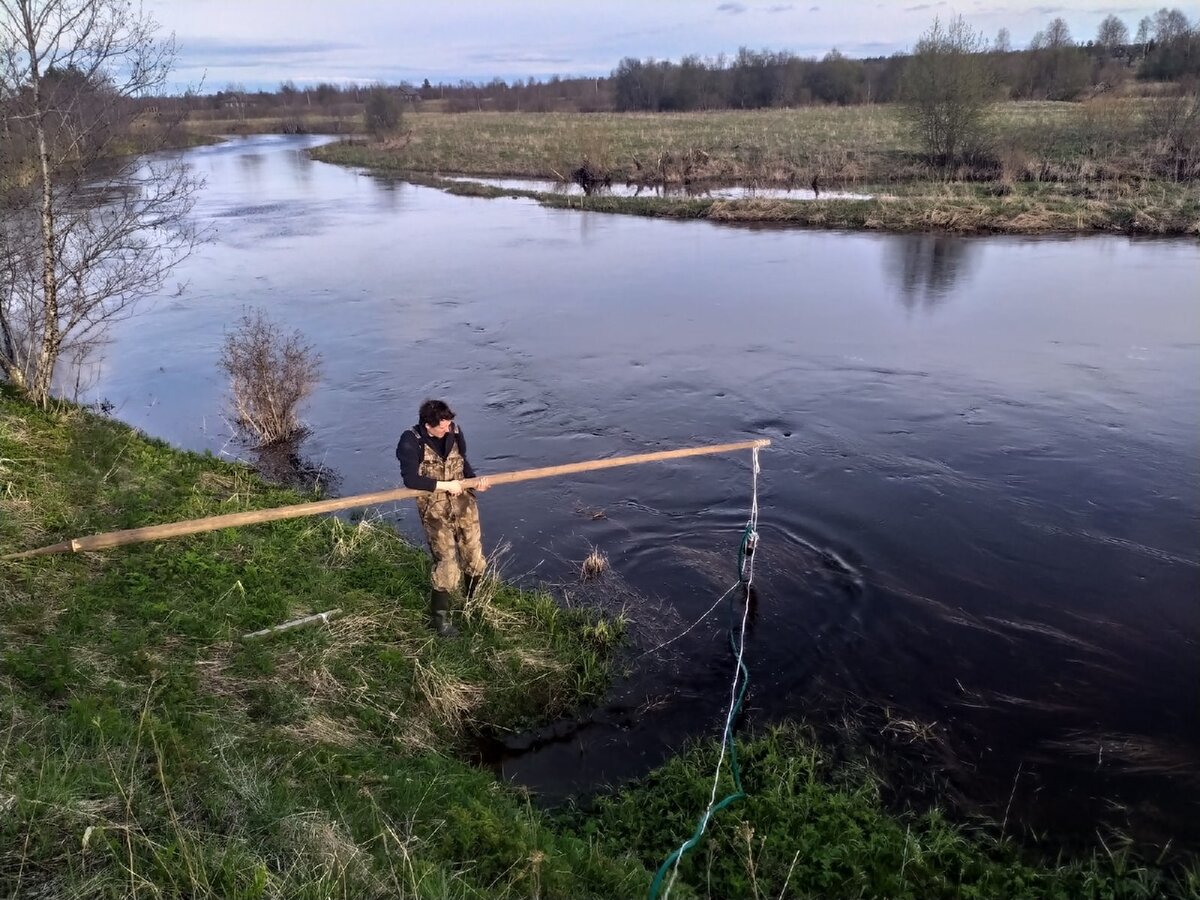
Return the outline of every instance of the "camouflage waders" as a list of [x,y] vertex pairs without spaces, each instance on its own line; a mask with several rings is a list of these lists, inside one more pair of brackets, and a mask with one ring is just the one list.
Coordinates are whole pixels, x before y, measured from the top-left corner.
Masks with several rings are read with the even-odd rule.
[[[432,586],[435,592],[456,593],[459,588],[463,569],[472,581],[483,575],[486,568],[486,560],[482,551],[480,521],[475,497],[467,490],[455,497],[442,490],[416,498],[417,507],[433,560]],[[455,440],[444,460],[429,444],[424,444],[419,475],[438,481],[461,480],[464,476],[464,459]]]

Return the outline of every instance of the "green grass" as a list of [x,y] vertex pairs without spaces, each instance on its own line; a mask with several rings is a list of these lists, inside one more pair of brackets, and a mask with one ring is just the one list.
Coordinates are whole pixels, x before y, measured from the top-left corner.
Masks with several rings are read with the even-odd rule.
[[[465,612],[462,639],[437,641],[426,628],[427,559],[380,523],[324,519],[281,522],[93,553],[0,563],[0,896],[74,898],[519,898],[636,897],[644,895],[660,859],[690,833],[707,800],[716,749],[705,743],[629,789],[597,798],[588,811],[551,815],[469,763],[476,735],[513,730],[568,714],[599,699],[607,688],[622,625],[497,583]],[[899,813],[885,809],[868,765],[835,766],[802,729],[775,729],[741,747],[747,798],[720,815],[703,844],[683,862],[673,897],[1097,897],[1195,896],[1200,880],[1194,867],[1169,877],[1126,851],[1049,864],[1026,861],[1017,847],[949,823],[936,812]],[[242,467],[179,451],[74,406],[38,412],[0,386],[0,554],[95,532],[295,502],[303,495],[265,484]],[[335,607],[346,613],[329,624],[244,642],[246,632]]]
[[[1082,104],[1025,102],[999,105],[992,116],[992,149],[987,163],[947,172],[925,166],[895,106],[868,106],[673,114],[418,113],[405,116],[403,136],[382,142],[332,144],[311,151],[315,159],[420,177],[445,188],[439,175],[520,176],[559,179],[586,160],[616,180],[806,186],[815,174],[826,188],[844,188],[876,196],[872,201],[824,200],[819,202],[744,200],[731,201],[603,197],[587,198],[586,207],[596,211],[728,221],[775,222],[819,227],[1028,233],[1101,231],[1155,234],[1200,234],[1200,192],[1195,183],[1174,183],[1154,174],[1155,150],[1141,125],[1145,100],[1106,100]],[[578,199],[543,193],[535,198],[548,205],[580,205]]]
[[[937,809],[898,816],[884,809],[879,783],[862,762],[835,764],[811,735],[797,725],[774,728],[742,747],[739,755],[746,796],[713,818],[704,841],[683,857],[672,897],[881,897],[911,900],[927,898],[1036,898],[1040,899],[1195,897],[1200,889],[1200,868],[1193,866],[1171,874],[1138,862],[1125,845],[1084,858],[1030,864],[1015,843],[996,840],[989,829],[972,830],[950,823]],[[615,854],[631,852],[649,869],[655,869],[693,830],[710,797],[718,749],[706,744],[676,758],[635,787],[616,796],[602,798],[585,814],[577,813],[573,822],[580,832]],[[717,792],[718,799],[733,790],[727,769]]]
[[[209,896],[213,897],[530,896],[535,883],[562,896],[620,896],[645,877],[639,867],[597,857],[583,841],[553,832],[523,798],[463,762],[475,733],[517,728],[570,712],[603,694],[620,625],[559,608],[550,597],[495,586],[466,615],[464,639],[434,640],[427,627],[428,560],[383,525],[322,519],[244,528],[91,554],[0,564],[0,896]],[[302,496],[263,484],[243,468],[171,448],[74,407],[40,414],[4,394],[0,400],[0,553],[89,533],[294,502]],[[346,613],[329,625],[243,643],[247,632],[338,606]]]

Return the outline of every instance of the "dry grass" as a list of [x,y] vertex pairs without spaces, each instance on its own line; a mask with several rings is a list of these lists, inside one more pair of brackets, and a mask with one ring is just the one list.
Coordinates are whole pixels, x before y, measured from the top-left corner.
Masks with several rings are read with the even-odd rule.
[[436,750],[440,743],[437,736],[426,719],[422,717],[418,717],[402,721],[397,728],[394,737],[395,743],[405,751],[409,753],[424,753]]
[[500,582],[494,559],[489,564],[489,568],[472,596],[466,599],[463,610],[464,619],[469,623],[476,625],[485,625],[500,632],[505,632],[523,627],[524,618],[520,613],[497,602]]
[[880,733],[906,743],[930,743],[937,740],[936,722],[932,723],[926,723],[910,718],[905,718],[894,714],[890,708],[884,708],[883,715],[885,722],[881,728]]
[[239,508],[245,508],[248,501],[255,495],[259,476],[248,466],[237,464],[220,473],[212,472],[205,472],[200,475],[193,490],[194,498],[200,502],[208,498],[216,499],[224,506]]
[[4,480],[2,468],[0,471],[0,506],[11,523],[20,523],[25,533],[33,537],[39,537],[46,532],[38,522],[32,501],[10,481]]
[[515,654],[517,661],[522,668],[537,673],[566,671],[563,663],[547,652],[531,650],[522,650]]
[[343,870],[354,865],[362,865],[365,853],[346,832],[343,826],[316,810],[287,817],[281,824],[285,832],[307,852],[313,854],[324,867]]
[[[522,113],[412,114],[405,119],[409,140],[380,148],[391,167],[420,172],[562,178],[585,160],[618,181],[731,181],[757,183],[807,183],[815,175],[825,184],[876,184],[929,176],[896,106],[870,105],[847,107],[807,107],[791,110],[721,111],[671,114],[639,113],[572,114],[564,113]],[[1017,177],[1096,174],[1106,167],[1134,163],[1145,139],[1138,123],[1149,108],[1146,100],[1104,98],[1086,103],[1028,102],[999,104],[993,111],[991,125],[996,156],[1009,160],[1009,175]]]
[[201,473],[196,482],[196,490],[207,495],[216,496],[220,494],[229,494],[236,491],[238,480],[236,476],[236,471],[206,471]]
[[612,173],[614,179],[680,181],[684,178],[784,182],[804,174],[848,182],[860,181],[873,171],[874,159],[913,149],[904,137],[902,125],[892,108],[878,106],[850,108],[807,108],[800,110],[729,111],[680,114],[569,114],[473,113],[460,115],[414,114],[405,119],[412,140],[394,153],[394,167],[426,172],[460,172],[484,175],[517,175],[547,178],[561,177],[586,159],[598,169]]
[[44,468],[39,461],[44,450],[30,429],[14,418],[6,417],[0,420],[0,510],[4,510],[0,525],[39,539],[45,532],[27,488],[22,486],[30,477],[29,473]]
[[484,697],[484,689],[481,685],[468,682],[456,677],[436,662],[426,662],[419,659],[415,661],[415,682],[417,690],[432,713],[436,722],[451,731],[459,731],[463,725],[479,707]]
[[361,612],[347,615],[331,620],[328,626],[332,645],[345,650],[359,646],[367,646],[379,642],[385,634],[395,634],[397,624],[384,608],[371,613]]
[[232,700],[236,698],[243,684],[243,680],[230,671],[230,653],[233,646],[227,644],[214,648],[214,652],[209,658],[197,660],[194,668],[198,686],[206,695]]
[[205,136],[222,135],[273,134],[294,132],[313,134],[359,134],[364,132],[363,116],[359,113],[352,115],[314,114],[278,116],[265,116],[233,118],[210,118],[192,117],[184,120],[183,127],[186,134],[200,144]]
[[321,743],[347,748],[356,746],[364,740],[365,735],[344,720],[335,719],[327,715],[318,713],[300,723],[283,729],[284,734],[296,741],[304,744]]
[[1200,783],[1200,774],[1197,770],[1193,751],[1184,743],[1165,737],[1124,733],[1086,732],[1075,731],[1058,740],[1048,741],[1047,745],[1084,758],[1095,759],[1097,764],[1119,765],[1129,772],[1144,773],[1167,773],[1192,783]]
[[607,556],[597,548],[593,546],[588,554],[580,564],[580,576],[582,581],[591,581],[599,578],[607,571],[609,564]]
[[333,567],[349,565],[361,549],[380,537],[379,519],[363,518],[355,526],[349,526],[339,519],[333,519],[331,527],[332,539],[332,547],[327,564]]
[[1200,234],[1200,200],[1193,186],[1162,177],[1163,150],[1144,124],[1153,107],[1145,98],[1103,98],[1083,103],[1029,102],[999,104],[992,113],[990,147],[973,162],[948,171],[925,164],[893,105],[669,114],[472,113],[457,115],[422,113],[407,117],[408,139],[403,145],[329,144],[312,152],[318,159],[405,173],[408,177],[465,194],[496,197],[513,192],[441,180],[439,175],[456,173],[566,180],[583,163],[617,182],[806,186],[815,175],[824,189],[847,189],[880,197],[874,201],[828,200],[801,202],[750,200],[733,201],[533,195],[546,205],[677,218],[707,218],[728,222],[776,222],[817,227],[1017,233],[1104,231],[1153,234]]

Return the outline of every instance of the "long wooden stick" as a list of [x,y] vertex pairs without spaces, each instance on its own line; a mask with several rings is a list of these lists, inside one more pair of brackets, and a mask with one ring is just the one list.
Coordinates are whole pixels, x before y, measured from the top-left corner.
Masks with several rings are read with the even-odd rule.
[[[401,488],[334,499],[216,516],[87,536],[36,549],[4,555],[0,559],[13,560],[60,553],[99,550],[130,544],[171,538],[226,528],[301,517],[418,497],[430,492]],[[487,476],[491,486],[694,456],[722,453],[770,446],[769,438],[742,442],[649,453],[510,472]],[[480,478],[462,480],[464,488],[474,487]]]
[[341,614],[343,610],[336,608],[328,611],[314,614],[254,632],[243,635],[243,640],[251,640],[268,636],[319,622],[327,624],[329,620]]

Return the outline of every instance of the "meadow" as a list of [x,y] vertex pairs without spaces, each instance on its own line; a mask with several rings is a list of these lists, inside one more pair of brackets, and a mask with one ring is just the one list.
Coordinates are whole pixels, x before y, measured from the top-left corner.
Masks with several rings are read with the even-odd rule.
[[[400,134],[381,140],[353,139],[315,149],[314,158],[396,174],[448,188],[444,175],[518,176],[570,182],[581,167],[617,183],[665,185],[692,190],[727,184],[808,188],[815,177],[820,190],[845,190],[871,196],[868,201],[827,198],[812,201],[716,200],[702,196],[655,199],[593,195],[582,203],[591,210],[739,222],[777,222],[820,227],[1022,233],[1100,231],[1157,234],[1200,234],[1200,191],[1194,181],[1170,178],[1155,140],[1155,100],[1104,98],[1084,103],[1023,102],[998,105],[991,115],[989,149],[970,162],[947,169],[925,163],[896,106],[878,105],[678,114],[604,113],[418,113],[405,116]],[[550,205],[580,205],[581,200],[542,192],[501,191],[532,196]],[[457,191],[490,195],[467,187]]]

